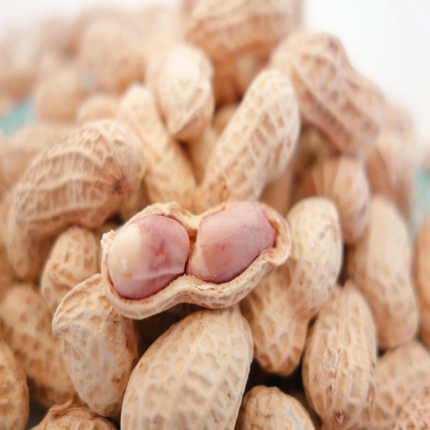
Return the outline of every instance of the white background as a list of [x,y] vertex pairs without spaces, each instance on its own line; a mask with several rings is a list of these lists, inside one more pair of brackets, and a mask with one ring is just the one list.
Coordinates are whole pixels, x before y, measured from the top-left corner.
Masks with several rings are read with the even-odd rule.
[[[329,32],[339,37],[343,43],[353,66],[362,73],[373,80],[389,97],[402,103],[412,115],[421,141],[430,144],[430,0],[303,0],[305,21],[309,28]],[[0,36],[6,29],[27,25],[36,20],[55,15],[66,17],[76,17],[80,10],[99,4],[124,5],[135,7],[142,7],[155,1],[148,0],[0,0]],[[179,0],[162,0],[164,4],[177,5]]]

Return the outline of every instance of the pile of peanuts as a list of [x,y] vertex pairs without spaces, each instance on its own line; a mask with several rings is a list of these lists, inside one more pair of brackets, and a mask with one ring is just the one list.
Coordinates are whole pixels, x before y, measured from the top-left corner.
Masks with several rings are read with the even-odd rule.
[[177,10],[158,6],[131,12],[103,8],[87,11],[74,22],[48,21],[24,32],[10,32],[0,43],[0,116],[26,97],[32,99],[36,119],[9,136],[0,136],[0,430],[25,430],[29,417],[29,396],[50,410],[34,429],[209,430],[350,430],[429,429],[430,418],[430,218],[421,226],[413,250],[410,230],[414,177],[420,161],[412,123],[405,110],[386,99],[378,88],[352,68],[340,40],[331,35],[307,31],[301,22],[301,0],[184,0]]

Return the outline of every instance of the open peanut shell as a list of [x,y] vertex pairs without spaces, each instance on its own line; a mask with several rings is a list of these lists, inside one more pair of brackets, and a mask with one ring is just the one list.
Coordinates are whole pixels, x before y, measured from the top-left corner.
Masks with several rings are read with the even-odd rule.
[[[116,310],[123,315],[135,319],[144,319],[161,312],[183,302],[195,304],[212,309],[225,308],[238,302],[249,293],[270,270],[285,263],[290,254],[291,248],[290,232],[286,220],[273,209],[263,203],[258,203],[264,212],[276,233],[276,237],[274,246],[263,251],[251,264],[246,270],[231,281],[219,284],[209,283],[192,276],[183,275],[173,281],[163,289],[148,297],[138,300],[124,298],[115,290],[109,275],[108,264],[108,257],[112,243],[116,235],[114,231],[104,234],[101,242],[102,246],[102,278],[104,290],[108,299]],[[200,223],[206,217],[218,213],[235,203],[224,203],[199,215],[194,215],[183,209],[175,202],[169,203],[157,203],[146,208],[128,221],[125,226],[141,218],[156,215],[166,216],[179,222],[186,230],[190,238],[191,246],[194,245]]]

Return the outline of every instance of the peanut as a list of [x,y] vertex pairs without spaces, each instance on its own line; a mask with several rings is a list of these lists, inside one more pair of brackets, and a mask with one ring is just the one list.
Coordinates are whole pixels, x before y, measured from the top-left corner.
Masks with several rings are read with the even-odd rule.
[[89,278],[98,272],[100,266],[99,261],[100,249],[100,245],[92,231],[78,226],[72,226],[58,236],[52,248],[43,270],[41,278],[41,292],[52,315],[54,314],[58,306],[68,292],[78,284]]
[[413,287],[411,272],[411,251],[406,224],[398,212],[393,203],[380,196],[371,197],[369,208],[369,221],[367,233],[348,251],[346,269],[348,274],[369,302],[377,325],[379,347],[383,349],[395,347],[412,339],[417,332],[419,319],[416,294]]
[[86,98],[80,105],[77,111],[76,117],[78,125],[97,120],[116,117],[119,107],[119,99],[114,95],[106,93],[96,93]]
[[184,227],[178,222],[167,217],[159,216],[149,216],[135,221],[119,231],[112,243],[107,263],[110,278],[116,291],[123,297],[133,299],[142,299],[156,293],[185,272],[185,265],[188,259],[190,240]]
[[139,334],[136,322],[122,316],[116,312],[103,293],[101,275],[98,274],[81,283],[66,295],[57,310],[52,323],[53,336],[62,340],[63,348],[63,357],[70,376],[81,399],[89,405],[92,410],[103,416],[118,419],[120,414],[124,393],[131,373],[139,358]]
[[308,414],[299,401],[292,397],[283,393],[278,388],[272,387],[256,386],[249,391],[243,399],[235,429],[238,430],[252,430],[256,429],[275,430],[315,430],[312,422]]
[[89,228],[99,226],[116,211],[123,200],[139,185],[143,175],[145,165],[140,145],[137,136],[127,127],[110,120],[104,120],[85,125],[66,139],[46,149],[35,158],[14,189],[7,224],[6,250],[11,263],[18,275],[24,279],[37,279],[54,236],[73,223]]
[[248,324],[241,315],[238,306],[220,310],[195,312],[174,325],[153,344],[144,354],[132,373],[124,398],[121,419],[121,430],[131,430],[145,428],[155,428],[159,430],[177,428],[187,428],[197,430],[232,429],[236,421],[252,358],[252,340]]
[[351,282],[347,282],[343,290],[338,290],[332,299],[320,312],[309,336],[303,361],[302,374],[305,391],[310,404],[322,419],[322,429],[361,429],[369,418],[372,410],[375,395],[376,379],[375,375],[376,359],[376,331],[370,308],[364,298]]
[[238,203],[219,213],[203,219],[199,227],[195,244],[189,259],[186,273],[208,282],[218,284],[230,281],[240,274],[260,255],[262,251],[273,246],[275,240],[276,232],[271,226],[263,211],[257,204],[250,202]]
[[[114,287],[109,275],[108,261],[112,244],[116,236],[115,232],[110,232],[104,235],[102,241],[102,274],[104,290],[108,299],[119,313],[125,316],[136,319],[143,319],[170,308],[177,304],[185,302],[211,308],[223,308],[237,303],[252,290],[261,278],[271,269],[284,263],[290,254],[290,241],[288,225],[281,216],[264,204],[258,203],[276,234],[275,246],[264,250],[250,265],[244,272],[229,282],[216,285],[199,279],[193,276],[181,276],[153,295],[139,300],[128,299],[120,296]],[[233,204],[223,204],[199,216],[192,215],[173,202],[168,204],[156,204],[148,207],[136,215],[126,223],[123,229],[139,220],[151,216],[162,216],[171,218],[183,226],[188,233],[191,243],[195,242],[200,224],[207,217],[213,216],[231,206]]]
[[342,152],[354,153],[360,150],[373,141],[381,129],[385,113],[385,102],[383,96],[377,87],[360,75],[351,67],[341,42],[333,36],[323,33],[297,32],[284,40],[274,51],[271,58],[271,65],[281,70],[289,76],[296,92],[303,122],[311,124],[325,132],[329,137],[334,148]]
[[8,292],[0,304],[0,314],[3,324],[3,334],[5,340],[13,352],[17,360],[27,375],[30,394],[40,403],[48,407],[56,404],[60,404],[72,398],[75,394],[75,390],[66,369],[61,352],[61,342],[52,336],[51,327],[51,318],[50,313],[42,297],[36,288],[30,284],[16,284]]
[[333,289],[341,267],[342,255],[342,245],[338,215],[333,203],[323,198],[315,197],[300,201],[288,212],[287,221],[291,229],[292,253],[287,262],[267,275],[244,299],[241,306],[242,311],[250,325],[254,341],[256,359],[265,370],[285,376],[293,372],[298,365],[304,348],[309,322],[326,304]]
[[284,171],[296,143],[298,136],[300,124],[297,105],[294,92],[288,80],[282,73],[272,70],[265,70],[258,75],[249,88],[240,106],[221,135],[209,159],[203,180],[196,193],[194,204],[195,208],[199,213],[224,201],[245,200],[257,200],[260,196],[266,182],[276,179]]
[[1,337],[0,333],[0,421],[0,430],[25,430],[29,413],[29,392],[25,374],[23,370],[16,360],[11,350]]
[[234,103],[221,107],[216,110],[214,115],[212,124],[218,134],[221,134],[235,114],[239,105]]
[[12,282],[14,278],[14,272],[12,267],[7,257],[6,251],[2,245],[0,245],[0,302],[6,294],[12,285]]

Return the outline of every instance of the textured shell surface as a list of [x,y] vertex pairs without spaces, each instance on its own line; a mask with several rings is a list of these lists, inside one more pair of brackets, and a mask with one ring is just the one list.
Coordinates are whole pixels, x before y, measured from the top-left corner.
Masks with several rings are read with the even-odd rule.
[[75,396],[75,390],[67,372],[61,351],[61,342],[53,337],[51,330],[51,316],[42,296],[32,284],[17,284],[9,291],[4,299],[0,304],[0,315],[2,320],[3,334],[5,340],[13,352],[17,361],[22,367],[27,376],[30,395],[43,405],[49,407],[55,404],[61,404]]
[[369,422],[363,427],[367,430],[386,430],[391,429],[396,418],[400,410],[417,389],[426,381],[430,373],[430,352],[426,347],[416,340],[412,340],[388,352],[378,359],[376,368],[377,386],[374,407]]
[[261,72],[249,87],[241,104],[222,133],[208,161],[203,181],[196,193],[194,206],[197,212],[201,212],[226,201],[241,200],[257,200],[263,191],[265,183],[275,179],[282,174],[286,167],[297,142],[300,126],[300,120],[295,93],[288,78],[280,72],[268,69]]
[[70,376],[81,399],[85,401],[94,411],[103,416],[114,418],[119,418],[124,394],[131,373],[139,358],[140,338],[136,322],[120,315],[112,306],[105,296],[103,291],[101,275],[97,274],[81,283],[66,295],[57,310],[52,323],[53,335],[63,341],[63,356]]
[[191,165],[185,153],[177,142],[170,137],[163,123],[157,107],[155,99],[150,90],[143,85],[134,83],[122,97],[118,114],[118,119],[130,125],[138,135],[147,165],[147,171],[144,180],[148,189],[148,195],[151,202],[164,202],[175,201],[185,208],[191,209],[196,185]]
[[315,430],[314,426],[307,412],[298,400],[284,393],[276,387],[255,386],[245,395],[240,408],[238,419],[235,430]]
[[343,152],[356,152],[375,139],[382,126],[385,114],[385,100],[379,89],[369,81],[357,73],[351,66],[341,43],[336,37],[327,34],[300,31],[285,39],[273,52],[271,60],[271,65],[287,73],[290,77],[296,92],[304,122],[310,123],[324,131],[330,138],[336,148]]
[[[268,271],[284,263],[290,254],[291,247],[290,234],[287,222],[275,211],[263,203],[258,203],[262,209],[276,233],[275,243],[273,247],[265,249],[251,264],[246,270],[231,281],[220,284],[215,284],[203,281],[193,276],[182,275],[154,295],[138,300],[127,299],[120,296],[113,286],[110,277],[107,263],[111,245],[116,235],[113,231],[104,235],[102,241],[102,275],[104,291],[108,299],[119,313],[134,319],[143,319],[161,312],[183,302],[194,304],[213,309],[228,307],[238,302],[250,292]],[[160,215],[169,217],[179,222],[187,231],[191,241],[195,241],[200,223],[204,218],[222,211],[234,203],[220,205],[198,216],[192,214],[184,210],[176,202],[164,204],[155,204],[146,208],[129,220],[126,226],[145,216]]]
[[54,314],[59,304],[67,293],[77,285],[97,273],[99,269],[99,263],[100,245],[94,234],[91,230],[76,226],[71,226],[57,237],[42,273],[41,284],[41,291],[44,298],[51,313]]
[[4,340],[2,339],[0,333],[0,426],[0,430],[24,430],[27,423],[29,412],[29,392],[25,373],[17,362],[12,352]]
[[395,347],[412,339],[416,334],[418,327],[418,317],[417,300],[413,285],[411,273],[411,251],[406,223],[392,202],[380,196],[375,196],[370,199],[369,208],[369,220],[367,232],[348,252],[347,259],[347,272],[368,301],[372,309],[378,332],[378,341],[379,347],[385,349]]
[[9,261],[4,247],[0,244],[0,303],[3,298],[12,285],[14,277],[14,272],[12,267]]
[[116,426],[109,421],[99,416],[88,408],[89,407],[74,404],[72,400],[62,405],[52,407],[48,412],[42,422],[32,429],[35,430],[116,430]]
[[251,327],[255,348],[255,357],[265,370],[287,376],[298,366],[305,343],[308,323],[326,303],[333,289],[340,270],[342,259],[342,244],[338,214],[334,205],[329,200],[319,197],[312,197],[299,202],[288,212],[287,219],[291,233],[292,251],[290,257],[284,265],[270,272],[242,302],[241,308]]
[[145,428],[176,430],[192,429],[196,430],[233,429],[235,424],[252,359],[252,339],[248,324],[241,314],[237,305],[223,310],[208,310],[195,312],[174,325],[151,346],[142,357],[133,372],[124,399],[121,420],[121,430],[131,430]]
[[364,298],[352,282],[348,281],[343,290],[339,289],[331,300],[320,312],[308,338],[303,362],[302,375],[305,392],[310,404],[322,419],[324,429],[360,429],[369,418],[372,410],[375,396],[376,380],[376,331],[370,308]]

